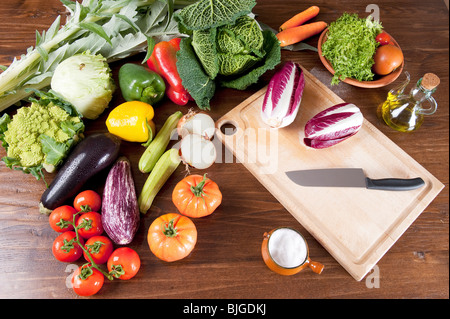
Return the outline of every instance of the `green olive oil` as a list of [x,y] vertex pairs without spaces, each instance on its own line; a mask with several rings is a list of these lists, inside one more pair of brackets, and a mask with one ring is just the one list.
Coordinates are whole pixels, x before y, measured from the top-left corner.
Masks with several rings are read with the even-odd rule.
[[[440,81],[436,75],[428,73],[417,82],[416,86],[412,88],[409,94],[403,94],[404,89],[409,82],[409,74],[407,74],[408,78],[406,82],[397,90],[391,90],[381,108],[381,114],[383,119],[387,125],[396,130],[402,132],[411,132],[416,130],[421,126],[424,121],[424,116],[432,114],[437,110],[437,103],[431,95],[435,92],[436,88]],[[431,106],[428,108],[423,108],[423,106],[427,101]]]

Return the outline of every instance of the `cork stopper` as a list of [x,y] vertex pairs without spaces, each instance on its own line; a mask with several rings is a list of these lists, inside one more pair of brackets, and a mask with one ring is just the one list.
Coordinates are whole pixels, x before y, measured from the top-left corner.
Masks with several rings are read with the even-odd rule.
[[432,90],[436,88],[440,83],[440,81],[439,77],[432,73],[426,73],[423,77],[421,84],[422,86],[423,87],[428,90]]

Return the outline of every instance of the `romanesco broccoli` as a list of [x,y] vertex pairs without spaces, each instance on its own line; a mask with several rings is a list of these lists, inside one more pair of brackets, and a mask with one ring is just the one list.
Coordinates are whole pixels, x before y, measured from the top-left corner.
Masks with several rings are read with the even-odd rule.
[[33,100],[30,106],[22,107],[18,109],[16,114],[11,119],[8,114],[4,114],[0,120],[0,139],[7,152],[7,156],[1,159],[6,163],[8,167],[22,170],[26,173],[31,173],[38,179],[43,176],[42,169],[44,169],[48,172],[53,172],[57,166],[61,164],[73,145],[82,137],[81,135],[84,130],[84,125],[79,115],[75,114],[69,114],[67,111],[67,104],[63,107],[57,103],[52,95],[41,94],[41,101]]

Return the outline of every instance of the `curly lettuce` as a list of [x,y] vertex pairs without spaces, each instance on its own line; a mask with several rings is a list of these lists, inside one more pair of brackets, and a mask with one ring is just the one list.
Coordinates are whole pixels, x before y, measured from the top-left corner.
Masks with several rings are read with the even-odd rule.
[[322,54],[330,63],[335,71],[331,84],[334,85],[338,84],[341,79],[352,78],[361,81],[369,81],[373,80],[374,75],[372,71],[372,66],[374,63],[373,57],[379,43],[375,40],[377,34],[381,32],[382,28],[381,24],[377,21],[373,21],[371,15],[367,19],[359,18],[357,14],[344,13],[340,18],[330,24],[328,30],[327,39],[322,46]]

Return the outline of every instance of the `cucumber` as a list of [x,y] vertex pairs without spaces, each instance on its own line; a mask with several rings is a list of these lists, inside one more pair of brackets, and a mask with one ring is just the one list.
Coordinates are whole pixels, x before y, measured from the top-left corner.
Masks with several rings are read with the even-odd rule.
[[181,159],[178,153],[178,150],[174,148],[171,148],[164,153],[159,159],[147,179],[138,198],[139,209],[142,214],[146,214],[150,208],[152,204],[154,199],[160,190],[172,174],[177,168],[181,162]]
[[96,174],[105,169],[114,163],[118,156],[121,142],[119,138],[109,133],[97,133],[89,136],[84,139],[73,149],[49,186],[42,195],[39,206],[40,212],[44,214],[48,214],[56,208],[64,204],[75,196],[89,179]]
[[179,121],[183,115],[181,111],[177,111],[167,118],[167,119],[163,126],[159,131],[156,136],[148,146],[142,155],[139,161],[138,166],[139,170],[143,173],[148,173],[152,171],[160,157],[161,157],[166,150],[171,138],[172,133],[177,127]]
[[137,197],[129,160],[122,156],[116,162],[109,172],[104,187],[102,203],[102,224],[105,231],[114,243],[120,245],[126,245],[131,243],[139,227],[140,221],[140,215]]

